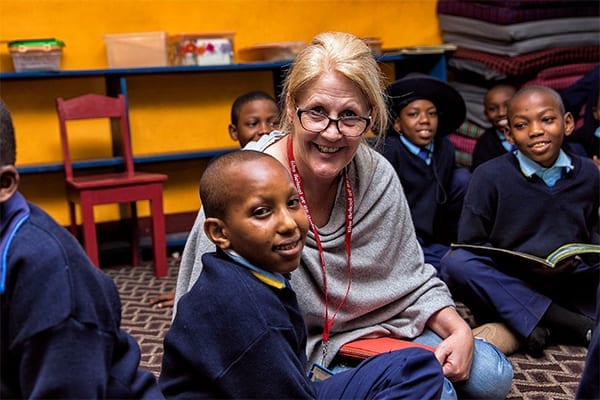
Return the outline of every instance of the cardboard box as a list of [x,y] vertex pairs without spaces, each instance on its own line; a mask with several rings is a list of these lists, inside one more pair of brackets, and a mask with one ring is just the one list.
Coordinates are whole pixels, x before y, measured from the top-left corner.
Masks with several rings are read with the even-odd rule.
[[137,33],[107,34],[103,36],[106,46],[108,66],[113,68],[126,67],[139,67],[162,66],[167,66],[167,32],[141,32]]
[[36,39],[12,41],[8,43],[9,51],[11,55],[14,67],[16,72],[33,71],[56,71],[60,69],[60,64],[62,55],[63,41],[53,39]]
[[169,63],[173,65],[225,65],[233,63],[234,49],[233,50],[234,33],[230,32],[216,32],[214,33],[176,34],[169,36]]

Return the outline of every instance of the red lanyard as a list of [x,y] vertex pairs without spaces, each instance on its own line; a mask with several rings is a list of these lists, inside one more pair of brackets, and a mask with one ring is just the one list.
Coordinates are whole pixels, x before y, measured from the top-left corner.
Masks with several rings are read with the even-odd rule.
[[346,212],[345,216],[346,220],[345,247],[347,256],[348,278],[348,283],[345,294],[340,303],[335,310],[331,318],[329,318],[328,291],[326,268],[324,254],[319,234],[316,226],[313,222],[312,216],[306,200],[301,177],[298,171],[293,152],[293,144],[290,136],[288,136],[287,141],[288,162],[293,180],[299,195],[301,204],[306,214],[311,229],[314,235],[319,253],[324,287],[324,300],[325,304],[323,333],[322,337],[323,343],[323,358],[327,353],[327,344],[332,326],[337,314],[345,302],[348,296],[352,280],[351,251],[351,239],[354,211],[354,198],[347,171],[344,172],[344,176],[346,200]]

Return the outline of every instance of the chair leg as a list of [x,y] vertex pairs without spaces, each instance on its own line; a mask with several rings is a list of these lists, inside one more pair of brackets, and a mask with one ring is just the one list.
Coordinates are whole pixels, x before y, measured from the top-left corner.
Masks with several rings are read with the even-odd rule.
[[71,201],[68,201],[69,212],[70,222],[69,230],[74,237],[78,238],[78,235],[79,237],[77,230],[76,210],[75,203]]
[[82,195],[81,204],[84,248],[89,258],[96,267],[100,268],[96,230],[94,215],[93,204],[85,200]]
[[166,241],[165,224],[163,208],[162,189],[160,185],[158,190],[156,190],[150,201],[151,203],[152,225],[152,243],[154,260],[155,276],[158,277],[162,277],[167,276],[168,272],[166,249]]
[[132,262],[132,266],[135,267],[140,265],[139,260],[139,239],[140,241],[139,230],[138,218],[137,209],[137,203],[135,202],[130,203],[131,209],[131,246]]

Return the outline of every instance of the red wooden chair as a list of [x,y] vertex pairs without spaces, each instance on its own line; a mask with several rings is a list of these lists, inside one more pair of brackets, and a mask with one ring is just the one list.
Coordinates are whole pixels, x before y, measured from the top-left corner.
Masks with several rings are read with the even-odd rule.
[[[139,239],[136,201],[148,200],[150,204],[152,227],[152,239],[155,276],[160,277],[167,275],[166,239],[163,206],[163,182],[167,179],[166,175],[153,173],[135,172],[134,167],[126,102],[123,95],[112,97],[95,94],[88,94],[66,100],[62,98],[56,99],[66,180],[66,188],[70,217],[70,231],[77,236],[77,225],[75,204],[80,204],[81,208],[84,248],[92,262],[99,268],[98,247],[93,207],[100,204],[121,203],[129,203],[131,207],[132,228],[132,266],[139,265]],[[114,156],[122,159],[122,171],[106,173],[91,172],[74,174],[69,138],[67,134],[67,121],[87,119],[109,119],[112,127],[106,131],[112,132],[112,147]],[[75,140],[71,140],[73,148]]]

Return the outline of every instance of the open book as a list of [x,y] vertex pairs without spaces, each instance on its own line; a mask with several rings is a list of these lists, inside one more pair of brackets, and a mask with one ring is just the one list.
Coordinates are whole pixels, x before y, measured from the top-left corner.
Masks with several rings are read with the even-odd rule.
[[516,268],[528,267],[536,271],[544,273],[553,273],[562,271],[570,265],[570,262],[565,262],[579,255],[586,254],[600,254],[600,245],[581,243],[569,243],[561,246],[552,252],[545,258],[532,255],[527,253],[511,250],[482,245],[462,244],[452,244],[451,248],[462,248],[478,254],[486,255],[492,257],[499,257],[511,264]]
[[433,352],[435,349],[429,346],[405,340],[388,337],[381,337],[379,338],[360,339],[350,342],[343,345],[338,352],[339,355],[355,359],[364,359],[371,356],[396,350],[416,347],[426,349]]

